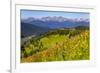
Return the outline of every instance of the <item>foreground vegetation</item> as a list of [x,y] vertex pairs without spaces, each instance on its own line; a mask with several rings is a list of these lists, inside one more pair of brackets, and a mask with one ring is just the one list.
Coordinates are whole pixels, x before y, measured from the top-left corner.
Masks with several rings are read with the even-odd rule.
[[21,61],[22,63],[27,62],[41,62],[56,61],[61,61],[76,60],[89,60],[89,29],[60,29],[58,30],[54,30],[50,31],[47,33],[43,35],[41,35],[38,37],[34,38],[30,37],[28,41],[25,42],[21,41]]

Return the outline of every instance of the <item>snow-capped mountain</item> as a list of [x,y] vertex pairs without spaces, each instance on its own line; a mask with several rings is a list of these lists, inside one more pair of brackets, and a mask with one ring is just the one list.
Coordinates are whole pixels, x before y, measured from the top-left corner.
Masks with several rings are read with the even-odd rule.
[[77,18],[72,18],[74,19],[68,18],[66,18],[61,16],[57,17],[58,16],[54,16],[52,17],[48,16],[46,17],[38,18],[30,17],[26,19],[21,19],[25,22],[31,22],[35,20],[38,20],[46,22],[48,21],[52,21],[63,22],[67,21],[76,22],[80,22],[84,21],[85,22],[89,22],[89,19]]

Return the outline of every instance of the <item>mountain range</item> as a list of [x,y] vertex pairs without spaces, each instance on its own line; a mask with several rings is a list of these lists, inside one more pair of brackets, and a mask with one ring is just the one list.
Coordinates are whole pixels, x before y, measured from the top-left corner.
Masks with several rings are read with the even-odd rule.
[[78,18],[74,19],[66,18],[61,16],[57,17],[58,16],[51,17],[50,16],[46,17],[38,18],[30,17],[26,19],[21,19],[21,32],[22,36],[27,37],[25,36],[36,35],[42,34],[48,31],[53,29],[68,28],[75,28],[79,26],[82,26],[89,27],[89,19],[81,19],[83,18],[76,19]]

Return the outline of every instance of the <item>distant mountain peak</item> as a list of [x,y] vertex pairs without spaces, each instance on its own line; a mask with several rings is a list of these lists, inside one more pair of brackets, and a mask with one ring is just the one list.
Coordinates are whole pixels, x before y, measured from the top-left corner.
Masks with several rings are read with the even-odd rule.
[[50,21],[63,22],[67,21],[76,22],[80,22],[84,21],[85,22],[89,22],[89,19],[77,18],[75,18],[71,19],[73,18],[68,18],[61,16],[48,16],[39,18],[31,17],[30,17],[26,19],[22,19],[23,22],[27,22],[27,23],[31,22],[35,20],[39,20],[45,22]]

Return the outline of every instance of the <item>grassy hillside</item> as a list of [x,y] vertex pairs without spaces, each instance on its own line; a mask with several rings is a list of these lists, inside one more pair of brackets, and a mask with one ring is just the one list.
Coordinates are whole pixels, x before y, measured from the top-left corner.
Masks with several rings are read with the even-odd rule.
[[26,42],[22,43],[24,42],[21,42],[21,63],[28,62],[41,62],[56,61],[62,61],[77,60],[89,60],[89,29],[60,29],[58,30],[54,30],[50,31],[47,33],[36,38],[32,38],[32,37]]

